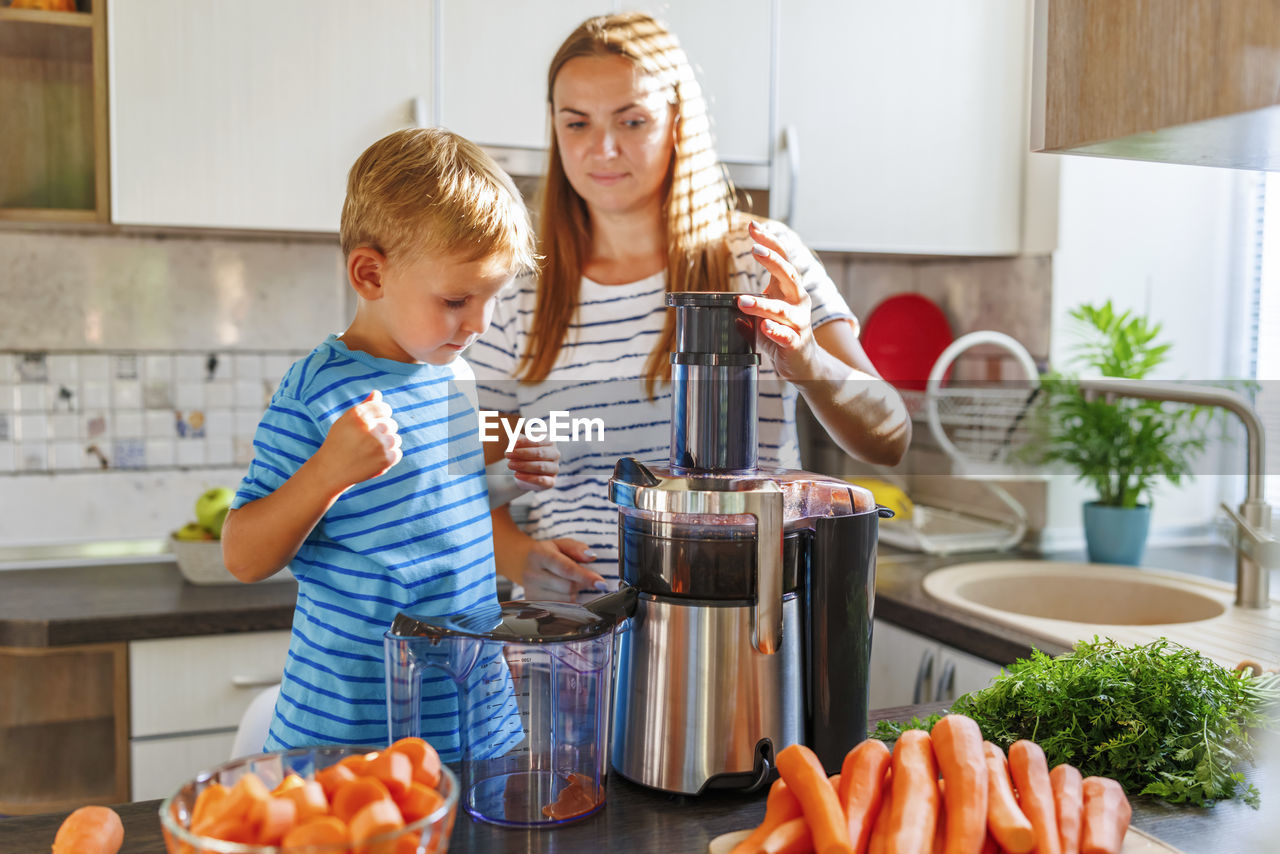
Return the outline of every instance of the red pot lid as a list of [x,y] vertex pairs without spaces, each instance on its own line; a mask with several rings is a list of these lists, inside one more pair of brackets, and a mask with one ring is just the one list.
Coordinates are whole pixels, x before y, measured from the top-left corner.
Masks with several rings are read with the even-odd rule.
[[861,344],[876,368],[885,379],[900,389],[924,390],[930,370],[940,355],[954,339],[947,317],[938,305],[926,297],[911,292],[888,297],[874,308],[863,324]]

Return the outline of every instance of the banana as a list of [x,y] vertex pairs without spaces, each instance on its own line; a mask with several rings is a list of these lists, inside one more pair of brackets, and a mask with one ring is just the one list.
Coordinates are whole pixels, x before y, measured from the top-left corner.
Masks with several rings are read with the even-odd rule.
[[871,492],[876,503],[894,511],[896,521],[907,521],[913,516],[914,505],[901,488],[884,480],[869,478],[845,478],[848,482],[867,489]]

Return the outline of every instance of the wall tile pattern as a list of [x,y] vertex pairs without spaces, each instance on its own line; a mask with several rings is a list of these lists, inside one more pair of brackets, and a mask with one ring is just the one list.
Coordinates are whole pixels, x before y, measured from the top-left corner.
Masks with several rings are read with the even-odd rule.
[[252,455],[252,438],[259,420],[283,374],[306,351],[284,352],[273,351],[23,352],[0,352],[0,475],[91,470],[188,468],[248,463]]

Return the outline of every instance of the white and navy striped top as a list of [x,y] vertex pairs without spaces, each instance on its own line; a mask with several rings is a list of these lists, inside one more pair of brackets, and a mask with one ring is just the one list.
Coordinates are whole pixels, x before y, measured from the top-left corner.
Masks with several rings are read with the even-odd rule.
[[[536,539],[572,538],[584,542],[598,557],[590,566],[615,586],[618,580],[617,509],[607,498],[607,482],[618,459],[625,456],[667,464],[671,442],[671,385],[657,384],[654,400],[647,399],[643,385],[644,366],[662,330],[666,316],[664,272],[638,282],[608,286],[582,279],[578,311],[556,364],[545,382],[525,386],[512,378],[529,341],[536,301],[536,280],[525,276],[500,296],[490,328],[466,354],[475,374],[481,408],[547,419],[552,411],[569,412],[572,418],[601,418],[605,426],[603,442],[581,430],[577,441],[560,442],[561,461],[555,489],[529,494],[529,517],[524,529]],[[767,356],[763,356],[759,374],[758,416],[759,466],[795,469],[800,465],[795,422],[796,388],[779,377]],[[777,237],[799,273],[812,302],[813,327],[838,319],[857,321],[820,263],[788,227],[770,221],[764,227]],[[751,254],[752,243],[744,227],[730,235],[729,246],[733,259],[732,287],[744,293],[764,293],[769,275]]]
[[[383,635],[399,610],[423,616],[445,615],[496,604],[492,531],[470,370],[461,358],[446,366],[402,363],[351,350],[332,336],[287,371],[254,438],[254,458],[233,502],[238,507],[274,492],[317,450],[335,420],[376,388],[391,407],[403,442],[403,460],[387,472],[345,491],[307,538],[289,566],[300,584],[290,646],[278,702],[265,750],[326,743],[384,746],[388,741]],[[422,733],[447,760],[456,756],[459,728],[456,690],[448,679],[439,675],[423,680]]]

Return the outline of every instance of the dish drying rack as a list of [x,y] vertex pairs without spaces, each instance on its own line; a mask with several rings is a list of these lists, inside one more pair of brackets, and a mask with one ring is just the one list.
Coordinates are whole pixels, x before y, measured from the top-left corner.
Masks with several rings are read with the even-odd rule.
[[[1016,460],[1016,452],[1031,439],[1033,408],[1039,396],[1039,373],[1031,356],[1015,338],[990,330],[966,334],[949,345],[933,364],[924,390],[899,390],[914,421],[924,420],[938,446],[953,461],[953,474],[980,482],[1009,512],[1011,518],[999,521],[968,513],[916,503],[910,518],[880,522],[880,540],[900,548],[939,555],[1013,549],[1026,534],[1028,518],[1024,506],[996,481],[1028,478]],[[1009,352],[1025,376],[1022,380],[944,385],[956,359],[968,349],[989,344]]]

